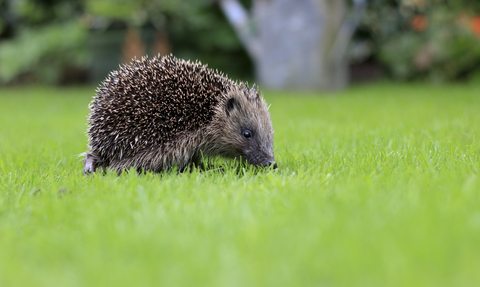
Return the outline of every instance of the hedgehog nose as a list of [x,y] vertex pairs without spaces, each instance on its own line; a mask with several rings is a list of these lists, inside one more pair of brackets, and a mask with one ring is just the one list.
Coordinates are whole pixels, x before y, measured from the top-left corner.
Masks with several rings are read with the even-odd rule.
[[277,167],[277,163],[274,161],[270,161],[266,164],[269,166],[271,166],[273,163],[273,169],[276,169]]

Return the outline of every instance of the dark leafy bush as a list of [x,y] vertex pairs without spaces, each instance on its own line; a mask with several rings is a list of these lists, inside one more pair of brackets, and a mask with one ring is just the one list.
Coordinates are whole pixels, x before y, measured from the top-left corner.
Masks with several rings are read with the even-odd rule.
[[387,69],[394,78],[402,80],[417,79],[427,79],[436,82],[459,79],[479,72],[480,59],[480,3],[476,1],[468,1],[452,0],[448,1],[420,0],[384,1],[373,1],[362,24],[369,29],[375,48],[376,57]]
[[12,83],[20,81],[37,82],[57,84],[64,80],[69,70],[87,67],[87,57],[85,47],[85,31],[78,20],[81,10],[80,1],[58,0],[20,0],[18,1],[0,1],[0,14],[3,20],[0,24],[0,83]]
[[0,56],[0,81],[4,83],[9,83],[23,76],[28,77],[30,81],[37,81],[52,84],[58,84],[64,77],[65,70],[74,66],[79,67],[85,67],[88,59],[83,44],[85,40],[85,31],[75,20],[61,25],[50,25],[39,28],[24,29],[18,32],[15,38],[1,43]]

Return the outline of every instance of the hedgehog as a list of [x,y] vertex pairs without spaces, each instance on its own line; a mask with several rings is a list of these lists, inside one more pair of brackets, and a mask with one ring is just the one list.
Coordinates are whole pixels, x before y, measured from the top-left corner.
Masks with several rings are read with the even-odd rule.
[[212,70],[198,61],[193,62],[170,56],[135,59],[129,64],[121,65],[118,70],[112,71],[96,90],[96,94],[89,106],[88,127],[87,132],[89,149],[84,155],[84,174],[92,173],[99,169],[111,168],[119,173],[134,168],[138,171],[146,171],[161,172],[175,167],[182,171],[192,165],[204,169],[203,160],[217,156],[238,160],[254,166],[277,168],[273,152],[273,142],[274,132],[267,104],[254,84],[251,89],[247,83],[231,80],[217,70]]

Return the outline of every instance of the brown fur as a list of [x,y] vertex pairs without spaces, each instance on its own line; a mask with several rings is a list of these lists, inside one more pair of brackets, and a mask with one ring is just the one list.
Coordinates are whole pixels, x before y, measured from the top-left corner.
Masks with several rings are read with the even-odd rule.
[[[240,158],[254,165],[264,166],[274,164],[273,147],[273,130],[267,105],[255,88],[250,89],[242,83],[236,83],[198,62],[193,63],[168,56],[162,58],[142,59],[111,73],[109,77],[103,82],[90,106],[91,112],[89,118],[89,150],[86,154],[84,172],[89,173],[96,169],[109,167],[120,172],[131,167],[158,172],[171,168],[176,165],[180,170],[193,163],[200,166],[202,157],[222,156],[228,158]],[[253,136],[246,139],[242,133],[248,129]]]

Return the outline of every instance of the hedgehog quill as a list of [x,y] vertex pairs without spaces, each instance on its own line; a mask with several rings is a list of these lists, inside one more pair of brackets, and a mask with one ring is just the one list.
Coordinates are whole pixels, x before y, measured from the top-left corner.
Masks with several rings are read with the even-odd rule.
[[92,173],[99,169],[110,168],[119,172],[133,168],[142,171],[160,172],[175,167],[182,171],[191,165],[202,166],[202,159],[220,156],[226,158],[235,158],[256,166],[270,166],[277,167],[273,152],[273,138],[274,132],[267,104],[256,87],[250,88],[244,83],[232,81],[217,71],[212,70],[198,62],[186,61],[171,56],[136,59],[114,71],[102,82],[89,106],[90,110],[87,133],[89,140],[88,146],[89,151],[85,153],[84,174]]

